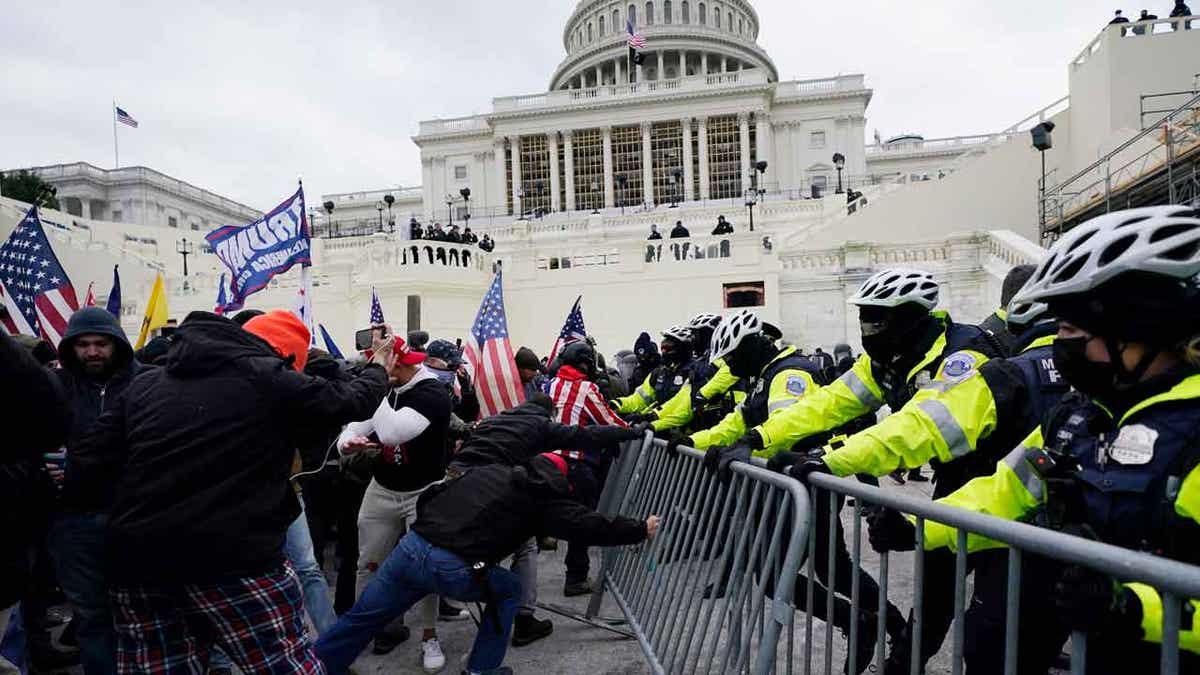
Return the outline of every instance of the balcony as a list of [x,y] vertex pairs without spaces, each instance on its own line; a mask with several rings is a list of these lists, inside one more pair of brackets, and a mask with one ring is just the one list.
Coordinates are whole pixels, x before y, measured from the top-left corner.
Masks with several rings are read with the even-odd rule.
[[[496,113],[520,112],[544,108],[565,107],[611,101],[632,100],[643,97],[711,90],[734,87],[764,85],[768,83],[767,73],[759,68],[743,71],[694,76],[682,78],[603,86],[585,89],[559,90],[544,93],[506,97],[494,99],[494,109]],[[422,134],[426,133],[422,124]]]

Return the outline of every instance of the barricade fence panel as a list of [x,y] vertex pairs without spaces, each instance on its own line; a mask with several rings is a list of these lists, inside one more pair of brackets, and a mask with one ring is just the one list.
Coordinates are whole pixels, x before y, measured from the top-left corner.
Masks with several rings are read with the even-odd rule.
[[[1182,608],[1192,598],[1200,598],[1200,567],[1047,529],[947,506],[897,490],[885,490],[853,480],[814,473],[807,490],[792,478],[767,471],[762,461],[735,463],[728,483],[703,469],[703,453],[683,446],[673,458],[662,441],[647,439],[629,445],[611,470],[599,506],[604,513],[643,519],[653,513],[664,518],[658,537],[647,545],[603,551],[599,589],[592,599],[589,617],[599,609],[604,593],[611,594],[655,673],[884,673],[890,675],[926,673],[1028,673],[1037,662],[1079,674],[1110,671],[1111,647],[1103,638],[1065,630],[1056,621],[1052,587],[1065,567],[1077,565],[1126,582],[1141,582],[1156,589],[1162,599],[1162,645],[1134,644],[1147,653],[1136,672],[1184,673],[1196,665],[1197,654],[1179,652],[1180,629],[1193,620]],[[865,545],[867,515],[889,508],[915,520],[915,550],[879,554]],[[924,550],[925,520],[956,527],[955,549]],[[968,534],[986,537],[1001,546],[968,554]]]

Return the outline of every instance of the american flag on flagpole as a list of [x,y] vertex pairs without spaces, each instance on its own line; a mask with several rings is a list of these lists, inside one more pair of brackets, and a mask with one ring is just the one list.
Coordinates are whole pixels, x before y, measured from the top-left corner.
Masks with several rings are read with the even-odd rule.
[[90,282],[86,293],[84,302],[83,306],[87,307],[91,307],[96,305],[95,298],[93,290],[94,282]]
[[79,307],[76,293],[65,271],[53,251],[34,206],[26,214],[0,249],[0,299],[9,311],[0,322],[7,333],[39,336],[56,346],[64,335],[69,318]]
[[115,107],[116,120],[121,123],[134,128],[138,128],[138,122],[120,107]]
[[316,335],[311,302],[311,279],[309,275],[309,269],[306,265],[301,272],[301,283],[298,289],[294,312],[303,322],[309,330],[310,336],[310,348],[317,347]]
[[475,373],[475,388],[480,405],[482,418],[489,417],[524,402],[524,394],[509,337],[503,300],[502,273],[497,270],[492,284],[482,302],[469,336],[465,343],[465,354]]
[[645,48],[646,43],[644,37],[637,34],[634,28],[632,17],[628,18],[626,27],[628,36],[627,43],[630,48],[639,51]]
[[380,326],[385,324],[385,320],[379,299],[374,288],[372,288],[372,292],[370,314],[370,325],[375,326]]
[[572,343],[586,339],[587,335],[582,314],[581,305],[582,296],[579,296],[572,307],[562,328],[549,354],[547,364],[553,363],[561,349]]

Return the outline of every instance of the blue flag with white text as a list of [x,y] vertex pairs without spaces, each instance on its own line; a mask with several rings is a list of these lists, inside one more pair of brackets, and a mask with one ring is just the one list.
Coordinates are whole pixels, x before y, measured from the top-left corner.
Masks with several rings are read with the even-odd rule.
[[304,204],[303,187],[259,220],[244,226],[226,226],[210,232],[206,237],[214,252],[231,273],[229,289],[231,297],[223,310],[230,311],[240,309],[248,296],[266,287],[272,278],[289,270],[295,264],[311,264],[311,244]]

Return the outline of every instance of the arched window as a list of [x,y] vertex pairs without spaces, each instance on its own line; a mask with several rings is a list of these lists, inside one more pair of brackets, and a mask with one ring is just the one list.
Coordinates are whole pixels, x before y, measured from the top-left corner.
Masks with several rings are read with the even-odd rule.
[[653,2],[646,2],[645,7],[645,14],[644,21],[645,25],[653,25],[654,21],[654,7]]
[[589,43],[593,41],[593,27],[590,21],[587,25],[587,40]]
[[628,7],[627,19],[629,22],[636,26],[637,24],[636,6],[632,4]]
[[739,18],[738,23],[738,30],[739,34],[744,34],[744,23],[743,19]]
[[664,24],[672,24],[672,4],[671,0],[664,0],[663,7]]
[[700,2],[698,6],[698,19],[700,25],[707,25],[706,7],[704,2]]
[[598,19],[598,28],[599,36],[603,37],[606,34],[605,17],[606,16],[600,15]]
[[731,12],[727,14],[727,26],[732,33],[734,25],[733,20],[733,15]]
[[613,10],[612,15],[612,26],[614,33],[618,33],[620,29],[619,10]]
[[714,7],[713,18],[713,23],[714,27],[719,29],[721,26],[721,13],[719,7]]
[[684,0],[681,7],[682,13],[681,20],[683,24],[690,24],[690,18],[689,3],[685,0]]

